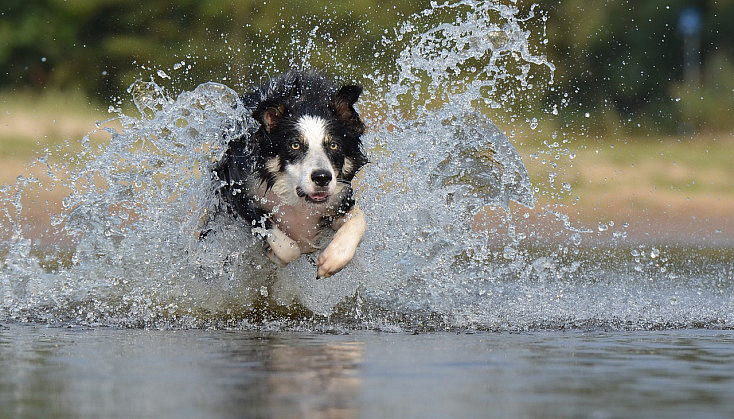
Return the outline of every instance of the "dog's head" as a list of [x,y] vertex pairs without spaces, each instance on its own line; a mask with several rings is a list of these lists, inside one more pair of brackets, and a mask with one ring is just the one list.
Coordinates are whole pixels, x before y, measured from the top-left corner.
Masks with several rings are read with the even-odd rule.
[[345,85],[337,90],[329,87],[322,77],[317,80],[297,79],[280,91],[273,92],[257,106],[252,115],[262,124],[256,134],[263,159],[260,176],[275,193],[288,202],[293,202],[302,199],[312,203],[327,203],[330,197],[337,195],[352,179],[367,160],[362,148],[360,137],[366,128],[353,107],[363,89],[355,85]]

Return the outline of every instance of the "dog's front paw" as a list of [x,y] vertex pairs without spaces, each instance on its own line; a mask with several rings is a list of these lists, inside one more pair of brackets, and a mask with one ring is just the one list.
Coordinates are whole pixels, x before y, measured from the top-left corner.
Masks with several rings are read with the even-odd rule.
[[317,278],[326,278],[331,276],[342,270],[352,259],[355,253],[351,251],[340,248],[331,244],[319,256],[317,262]]
[[276,228],[267,233],[266,238],[268,249],[268,256],[272,261],[281,266],[285,266],[296,259],[301,255],[300,249],[296,242],[291,239],[280,230]]
[[281,260],[272,249],[270,245],[266,242],[264,245],[264,249],[267,256],[271,261],[281,268],[286,266],[288,263]]
[[318,258],[317,265],[317,278],[328,277],[333,275],[343,269],[355,256],[356,250],[366,230],[366,224],[364,215],[360,209],[355,206],[343,219],[343,223],[336,233],[331,242]]

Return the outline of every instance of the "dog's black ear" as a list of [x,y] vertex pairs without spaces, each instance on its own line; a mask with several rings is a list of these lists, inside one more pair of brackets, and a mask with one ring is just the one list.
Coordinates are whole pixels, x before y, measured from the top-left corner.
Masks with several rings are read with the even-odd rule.
[[363,90],[361,86],[355,85],[345,85],[338,90],[334,96],[331,105],[332,108],[339,119],[353,129],[357,135],[363,134],[365,130],[365,126],[353,106],[357,101]]
[[253,117],[260,122],[268,133],[274,130],[285,113],[285,105],[273,100],[265,100],[253,112]]

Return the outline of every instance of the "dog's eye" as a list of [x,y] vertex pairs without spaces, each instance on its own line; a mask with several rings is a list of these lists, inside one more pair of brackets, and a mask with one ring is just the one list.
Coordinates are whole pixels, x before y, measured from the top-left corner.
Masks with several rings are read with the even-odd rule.
[[290,148],[293,150],[299,150],[301,147],[301,145],[299,141],[294,141],[290,144]]
[[330,150],[337,150],[339,148],[339,144],[338,143],[331,141],[333,142],[330,142],[328,146],[329,146]]

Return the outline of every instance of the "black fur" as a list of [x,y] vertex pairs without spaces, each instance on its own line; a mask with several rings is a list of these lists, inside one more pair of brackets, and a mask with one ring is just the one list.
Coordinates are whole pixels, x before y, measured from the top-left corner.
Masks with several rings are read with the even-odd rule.
[[[258,207],[257,198],[248,194],[245,187],[248,181],[266,185],[267,189],[273,188],[278,172],[283,172],[288,164],[299,157],[298,153],[290,148],[290,141],[295,135],[295,123],[303,116],[308,115],[322,118],[328,122],[327,130],[332,141],[337,142],[336,151],[328,151],[329,158],[337,174],[337,180],[346,186],[332,218],[349,211],[354,204],[351,182],[356,173],[367,163],[360,138],[366,127],[353,107],[362,91],[361,86],[349,85],[339,87],[329,78],[318,72],[291,71],[273,79],[255,91],[241,97],[245,106],[259,124],[243,136],[231,141],[225,154],[213,171],[221,184],[219,192],[231,213],[242,218],[251,226],[260,226],[270,229],[272,225],[265,212]],[[274,170],[266,164],[278,155],[280,166]],[[346,156],[351,162],[351,168],[344,170]],[[324,220],[325,225],[331,220]]]

